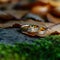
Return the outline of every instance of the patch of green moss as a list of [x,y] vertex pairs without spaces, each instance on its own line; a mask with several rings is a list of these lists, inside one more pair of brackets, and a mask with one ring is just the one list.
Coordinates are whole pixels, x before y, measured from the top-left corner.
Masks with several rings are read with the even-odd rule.
[[0,44],[0,60],[59,60],[60,58],[60,35],[57,35],[53,36],[48,36],[44,38],[41,38],[37,40],[33,40],[35,41],[31,44],[30,44],[26,42],[21,43],[17,43],[14,45],[13,46],[9,45]]

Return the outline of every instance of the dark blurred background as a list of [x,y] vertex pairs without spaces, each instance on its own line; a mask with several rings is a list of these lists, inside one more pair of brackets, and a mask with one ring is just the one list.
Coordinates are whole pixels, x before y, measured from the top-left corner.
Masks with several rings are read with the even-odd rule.
[[37,0],[0,0],[0,10],[12,9],[15,5],[16,7],[19,6],[23,6],[28,4],[31,3],[35,2]]

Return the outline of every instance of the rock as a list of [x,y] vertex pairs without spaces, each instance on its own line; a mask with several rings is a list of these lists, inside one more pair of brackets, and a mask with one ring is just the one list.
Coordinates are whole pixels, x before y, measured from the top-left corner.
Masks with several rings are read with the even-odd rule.
[[13,45],[16,43],[20,43],[27,42],[31,44],[31,42],[32,44],[34,40],[39,38],[30,37],[25,35],[21,33],[18,33],[17,30],[19,29],[15,28],[11,28],[5,29],[0,28],[0,44],[10,45],[8,44]]

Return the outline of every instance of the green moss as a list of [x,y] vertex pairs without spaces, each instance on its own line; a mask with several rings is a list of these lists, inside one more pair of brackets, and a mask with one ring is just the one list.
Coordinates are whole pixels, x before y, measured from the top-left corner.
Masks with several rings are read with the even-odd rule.
[[59,60],[60,58],[60,35],[57,35],[53,36],[48,36],[44,38],[41,38],[37,40],[33,40],[35,41],[31,44],[25,42],[21,43],[17,43],[13,46],[8,45],[0,44],[0,60]]

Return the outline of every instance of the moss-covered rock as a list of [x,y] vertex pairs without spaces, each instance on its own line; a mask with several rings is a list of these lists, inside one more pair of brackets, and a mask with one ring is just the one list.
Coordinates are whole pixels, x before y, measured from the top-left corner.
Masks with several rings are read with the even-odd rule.
[[34,40],[32,44],[25,42],[21,43],[17,43],[14,45],[13,46],[9,45],[0,44],[0,60],[59,60],[60,58],[60,35],[51,36],[53,35],[49,36],[46,36],[48,37],[37,39],[39,40]]

